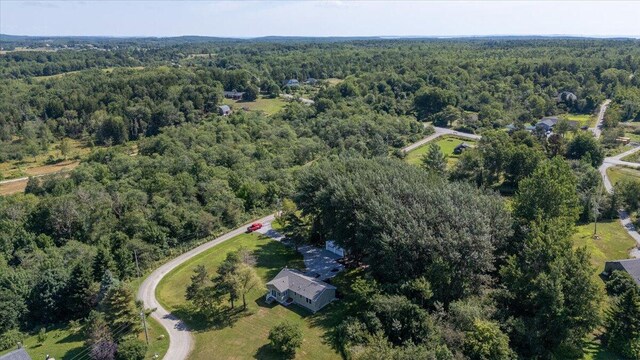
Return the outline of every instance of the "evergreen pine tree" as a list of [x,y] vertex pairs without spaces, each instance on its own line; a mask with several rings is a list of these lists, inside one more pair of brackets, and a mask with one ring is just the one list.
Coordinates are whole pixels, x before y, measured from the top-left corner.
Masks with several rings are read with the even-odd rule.
[[73,319],[82,318],[88,315],[89,311],[94,307],[97,294],[97,287],[94,282],[91,266],[86,262],[79,262],[73,269],[68,282],[66,291],[67,295],[65,303],[69,314]]
[[422,165],[427,171],[442,175],[446,174],[446,156],[442,152],[440,147],[436,144],[431,144],[427,153],[423,156],[422,161]]

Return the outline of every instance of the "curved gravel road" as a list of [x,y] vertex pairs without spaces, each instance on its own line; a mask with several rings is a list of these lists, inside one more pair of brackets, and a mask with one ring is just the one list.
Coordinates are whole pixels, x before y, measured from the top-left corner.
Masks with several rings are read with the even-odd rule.
[[[159,267],[148,276],[140,286],[138,291],[137,298],[143,302],[145,308],[156,309],[150,316],[155,319],[168,331],[169,339],[169,347],[163,359],[172,360],[182,360],[186,359],[193,348],[194,341],[192,336],[185,323],[170,313],[160,305],[155,295],[155,291],[158,284],[165,275],[177,267],[200,253],[216,246],[232,238],[246,232],[247,224],[199,246],[173,259]],[[254,221],[266,224],[270,223],[275,219],[273,214]]]

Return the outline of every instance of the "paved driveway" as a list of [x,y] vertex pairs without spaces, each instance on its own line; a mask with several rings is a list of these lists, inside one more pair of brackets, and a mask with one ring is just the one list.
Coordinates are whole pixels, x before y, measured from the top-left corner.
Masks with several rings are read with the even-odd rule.
[[[339,272],[344,270],[344,266],[336,261],[341,257],[325,249],[309,245],[299,246],[298,251],[302,254],[306,270],[306,274],[321,280],[325,280],[333,277]],[[271,223],[265,223],[261,229],[257,230],[257,232],[273,238],[274,240],[281,241],[285,239],[283,235],[272,229]]]

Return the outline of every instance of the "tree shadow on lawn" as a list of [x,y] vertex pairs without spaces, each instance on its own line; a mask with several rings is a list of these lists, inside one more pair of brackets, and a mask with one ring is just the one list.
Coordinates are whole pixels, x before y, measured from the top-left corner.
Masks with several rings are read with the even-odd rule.
[[302,260],[302,255],[293,249],[286,246],[265,236],[261,236],[259,239],[264,242],[258,245],[254,252],[256,259],[256,267],[262,268],[266,269],[266,278],[270,280],[271,279],[286,266],[293,268],[304,269],[304,263]]
[[232,309],[227,306],[222,306],[219,310],[214,312],[210,315],[205,315],[197,310],[189,304],[185,304],[177,307],[171,314],[180,319],[193,331],[201,331],[218,330],[233,326],[239,319],[253,314],[250,309],[244,310],[241,304],[237,305]]
[[71,333],[56,342],[58,344],[73,342],[80,342],[84,340],[84,338],[81,331],[76,332],[78,333]]
[[253,357],[255,359],[263,360],[268,359],[272,359],[277,360],[286,359],[282,354],[278,352],[269,344],[265,344],[260,347],[256,352]]

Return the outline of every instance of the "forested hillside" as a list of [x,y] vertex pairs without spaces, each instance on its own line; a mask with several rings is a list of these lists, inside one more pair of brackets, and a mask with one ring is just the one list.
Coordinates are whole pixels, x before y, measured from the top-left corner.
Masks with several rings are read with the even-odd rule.
[[[334,335],[334,346],[347,358],[513,359],[581,356],[583,341],[601,326],[603,292],[594,279],[586,251],[573,248],[569,239],[577,221],[616,217],[617,206],[633,202],[633,190],[619,192],[628,196],[601,196],[595,204],[591,195],[602,187],[597,169],[605,157],[602,144],[580,129],[566,127],[550,136],[522,130],[547,115],[589,117],[607,97],[613,100],[603,144],[616,148],[616,137],[626,134],[618,124],[632,125],[640,119],[640,42],[629,40],[529,40],[477,39],[473,40],[248,41],[170,41],[148,40],[96,41],[80,50],[75,42],[52,43],[55,51],[10,51],[0,55],[0,162],[23,162],[51,151],[53,144],[69,138],[83,141],[92,150],[70,174],[30,179],[25,193],[0,199],[0,347],[8,348],[27,331],[89,317],[92,324],[112,321],[117,307],[123,306],[125,336],[138,330],[132,291],[119,282],[137,278],[136,256],[142,272],[200,241],[280,208],[292,198],[299,210],[290,215],[305,227],[296,233],[312,243],[335,237],[365,271],[346,298],[352,313]],[[401,148],[433,132],[425,123],[483,135],[475,148],[464,152],[452,167],[435,147],[420,169],[400,162]],[[294,99],[270,114],[248,108],[257,101],[276,102],[283,93]],[[220,115],[217,108],[225,101],[223,91],[245,91],[229,116]],[[319,80],[295,87],[284,86],[287,79]],[[113,145],[133,144],[137,151],[129,155]],[[635,344],[620,346],[631,355]],[[507,206],[499,194],[512,196]],[[113,342],[126,342],[123,334]],[[559,96],[568,91],[576,97]]]

